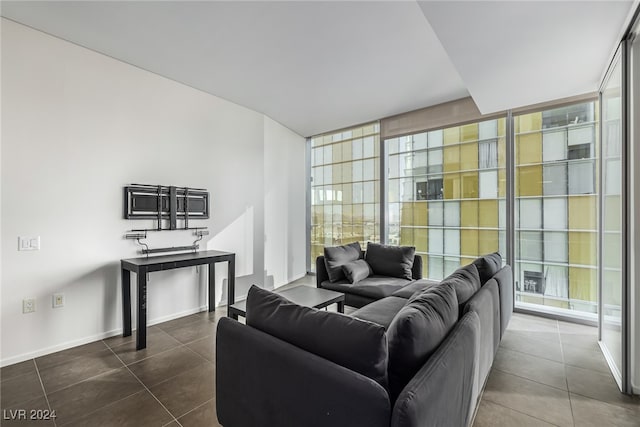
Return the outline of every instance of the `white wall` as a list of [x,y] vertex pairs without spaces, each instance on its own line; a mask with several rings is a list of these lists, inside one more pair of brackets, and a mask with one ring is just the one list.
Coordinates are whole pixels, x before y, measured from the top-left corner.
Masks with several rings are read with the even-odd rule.
[[265,174],[264,190],[265,198],[265,227],[266,231],[265,254],[266,287],[271,288],[281,286],[306,274],[306,200],[305,145],[298,135],[265,116],[264,164]]
[[[136,244],[121,237],[130,228],[153,227],[152,221],[130,221],[122,219],[122,187],[130,182],[208,188],[211,196],[211,218],[197,223],[209,227],[211,233],[205,247],[236,252],[237,295],[243,295],[252,283],[264,285],[265,271],[285,281],[304,271],[304,255],[287,253],[304,247],[305,233],[278,221],[264,225],[274,212],[291,217],[301,216],[304,224],[304,189],[299,202],[297,182],[304,183],[304,153],[297,164],[296,152],[304,152],[304,140],[261,114],[7,20],[2,20],[2,96],[1,195],[2,219],[1,347],[0,364],[5,365],[117,333],[122,329],[119,259],[138,256]],[[206,303],[206,269],[191,268],[151,274],[148,290],[148,321],[152,323],[200,310]],[[189,245],[195,238],[183,230],[150,234],[150,247]],[[17,252],[17,237],[41,235],[41,251]],[[222,264],[217,269],[216,300],[224,304],[226,269]],[[282,234],[289,236],[286,244],[276,246],[280,253],[265,255],[265,243]],[[22,314],[22,298],[36,297],[36,313]],[[280,162],[277,168],[269,163],[276,153],[290,155],[292,169]],[[67,305],[58,309],[51,308],[52,293],[64,292]],[[283,178],[290,180],[291,186],[281,186]],[[277,263],[286,258],[286,269]],[[272,200],[288,202],[279,207]],[[265,198],[266,188],[274,194]]]

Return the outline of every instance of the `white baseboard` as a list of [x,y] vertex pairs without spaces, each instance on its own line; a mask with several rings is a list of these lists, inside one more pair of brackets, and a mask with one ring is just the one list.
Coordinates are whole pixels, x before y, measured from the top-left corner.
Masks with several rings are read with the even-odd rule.
[[[118,328],[112,330],[70,341],[11,357],[0,360],[0,367],[4,367],[28,360],[64,350],[122,334],[122,328]],[[204,305],[199,307],[168,315],[153,319],[148,322],[148,326],[152,326],[161,323],[192,314],[207,310],[208,306]]]

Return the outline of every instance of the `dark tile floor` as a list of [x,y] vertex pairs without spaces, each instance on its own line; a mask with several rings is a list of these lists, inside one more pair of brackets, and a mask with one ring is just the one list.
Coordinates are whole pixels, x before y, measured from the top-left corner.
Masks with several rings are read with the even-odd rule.
[[[213,426],[218,425],[215,410],[215,331],[217,320],[226,313],[226,308],[220,308],[214,313],[200,313],[153,326],[148,329],[147,348],[141,351],[135,351],[135,333],[130,337],[114,337],[9,366],[0,370],[1,389],[0,402],[2,413],[1,426],[15,426],[31,425],[38,426]],[[31,410],[55,410],[56,420],[14,420],[8,419],[19,415],[18,409],[27,409],[27,419]]]
[[[9,366],[0,370],[2,426],[217,426],[215,406],[215,330],[218,320],[227,312],[224,306],[213,313],[200,313],[153,326],[148,328],[147,349],[135,352],[135,335],[125,338],[118,336]],[[536,317],[515,314],[502,342],[478,409],[474,426],[640,426],[640,399],[627,397],[619,393],[597,346],[595,329]],[[57,419],[48,421],[8,420],[17,409],[32,410],[56,410]],[[313,279],[308,277],[295,282],[291,285],[313,285]]]

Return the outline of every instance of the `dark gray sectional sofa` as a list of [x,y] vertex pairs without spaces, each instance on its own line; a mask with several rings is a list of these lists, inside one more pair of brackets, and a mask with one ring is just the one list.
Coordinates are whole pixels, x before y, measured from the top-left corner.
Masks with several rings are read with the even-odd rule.
[[[500,341],[512,312],[512,272],[509,266],[502,267],[500,255],[496,253],[479,258],[472,264],[461,268],[441,282],[406,279],[380,291],[378,299],[375,293],[358,289],[352,294],[360,308],[349,316],[297,306],[278,295],[258,288],[250,290],[247,305],[247,326],[225,317],[220,320],[217,333],[216,390],[218,420],[226,427],[253,426],[394,426],[470,426],[478,399],[487,377]],[[381,286],[383,278],[365,285]]]

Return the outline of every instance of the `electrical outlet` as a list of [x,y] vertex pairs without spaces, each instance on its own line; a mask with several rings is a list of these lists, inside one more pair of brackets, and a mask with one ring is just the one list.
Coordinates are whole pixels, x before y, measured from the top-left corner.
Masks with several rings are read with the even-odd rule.
[[18,251],[35,251],[40,250],[40,236],[31,236],[27,237],[21,236],[18,239]]
[[23,314],[35,312],[36,310],[36,304],[35,299],[31,298],[27,298],[23,299]]
[[60,308],[64,306],[64,294],[60,293],[58,294],[54,294],[52,300],[52,304],[53,308]]

